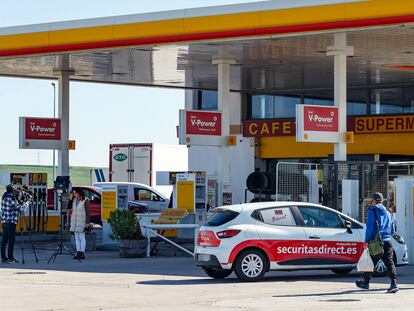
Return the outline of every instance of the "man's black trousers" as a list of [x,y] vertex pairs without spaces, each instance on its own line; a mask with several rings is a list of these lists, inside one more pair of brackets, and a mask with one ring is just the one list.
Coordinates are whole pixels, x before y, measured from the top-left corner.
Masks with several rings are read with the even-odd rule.
[[[383,255],[380,257],[372,258],[374,265],[375,266],[381,258],[387,268],[389,277],[391,280],[391,282],[395,282],[397,277],[396,274],[396,269],[394,261],[394,254],[392,245],[390,241],[384,241],[383,243],[384,251]],[[364,273],[364,278],[366,282],[369,282],[371,278],[373,273],[371,272],[367,272],[369,273]]]
[[[16,229],[16,224],[12,223],[3,223],[2,227],[3,227],[1,246],[1,258],[4,260],[9,259],[13,259],[13,253],[15,241]],[[6,254],[6,245],[8,245],[8,253],[6,257]]]

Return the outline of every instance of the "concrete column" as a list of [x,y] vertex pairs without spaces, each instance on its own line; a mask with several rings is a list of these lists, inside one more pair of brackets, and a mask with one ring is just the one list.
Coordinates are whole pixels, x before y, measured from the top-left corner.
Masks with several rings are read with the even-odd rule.
[[346,33],[336,33],[334,36],[334,46],[327,49],[327,56],[334,56],[334,98],[335,106],[339,106],[339,132],[340,138],[339,143],[335,144],[334,149],[334,161],[347,161],[347,146],[345,142],[345,134],[347,131],[347,56],[352,56],[354,53],[353,47],[346,46]]
[[230,184],[230,162],[229,147],[227,141],[227,139],[230,134],[230,75],[231,65],[236,63],[234,59],[226,57],[227,53],[226,49],[221,49],[219,55],[213,58],[213,64],[218,65],[218,109],[222,114],[222,143],[219,149],[218,177],[219,191],[218,205],[223,205],[223,185]]
[[55,69],[55,73],[57,74],[59,83],[58,84],[58,116],[61,120],[61,133],[62,145],[61,150],[58,151],[58,176],[69,176],[69,152],[68,148],[69,132],[69,109],[70,79],[70,75],[73,74],[73,70],[70,70],[69,63],[69,55],[63,55],[59,57],[57,66]]

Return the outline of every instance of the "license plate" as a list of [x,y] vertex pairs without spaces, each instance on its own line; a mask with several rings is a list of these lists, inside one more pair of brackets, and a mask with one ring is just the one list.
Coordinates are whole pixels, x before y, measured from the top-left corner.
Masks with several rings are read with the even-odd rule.
[[198,260],[203,262],[207,262],[210,261],[210,255],[206,254],[198,254]]

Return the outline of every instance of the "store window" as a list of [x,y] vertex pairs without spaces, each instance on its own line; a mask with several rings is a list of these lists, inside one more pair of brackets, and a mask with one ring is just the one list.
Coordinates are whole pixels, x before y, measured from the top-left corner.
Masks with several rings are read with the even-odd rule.
[[[414,113],[414,86],[410,87],[406,87],[378,89],[349,89],[347,93],[347,116],[386,114],[399,114]],[[332,89],[327,91],[321,91],[307,92],[289,95],[252,95],[248,96],[248,115],[250,119],[295,118],[296,112],[296,105],[301,103],[303,97],[303,104],[309,105],[334,106],[334,93]]]
[[404,98],[403,111],[405,113],[414,113],[414,87],[406,87],[408,88],[404,88],[404,95],[403,93]]
[[275,96],[271,95],[254,95],[250,97],[251,101],[251,119],[260,119],[283,118],[295,118],[296,105],[301,103],[300,96],[285,96],[279,95]]
[[218,109],[218,95],[216,91],[208,91],[202,90],[204,91],[197,91],[197,105],[196,105],[198,110],[217,111]]
[[347,115],[365,115],[369,113],[369,107],[368,102],[369,102],[368,98],[369,94],[368,90],[348,90],[347,95]]
[[399,114],[404,113],[403,104],[403,88],[389,88],[387,89],[375,89],[371,90],[371,96],[370,113],[371,115],[380,114]]
[[327,92],[308,92],[304,94],[304,104],[307,105],[311,105],[330,106],[334,106],[334,102],[333,98],[334,98],[333,92],[329,91]]

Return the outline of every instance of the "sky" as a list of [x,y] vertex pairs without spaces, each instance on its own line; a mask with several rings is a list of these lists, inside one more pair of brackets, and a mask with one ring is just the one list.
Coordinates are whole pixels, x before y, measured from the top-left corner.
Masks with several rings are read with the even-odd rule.
[[[70,165],[83,166],[108,167],[109,143],[152,143],[177,144],[176,129],[178,122],[178,110],[184,108],[184,91],[161,88],[149,88],[72,82],[70,93],[70,139],[76,140],[76,150],[70,152]],[[1,6],[8,9],[0,10],[0,27],[109,16],[131,14],[206,6],[253,2],[244,0],[155,0],[149,1],[127,0],[111,1],[107,0],[67,1],[34,0],[4,1]],[[53,117],[53,88],[51,83],[56,81],[28,79],[0,78],[0,164],[52,165],[52,151],[44,150],[19,150],[18,143],[19,135],[18,124],[20,116],[41,117]]]

